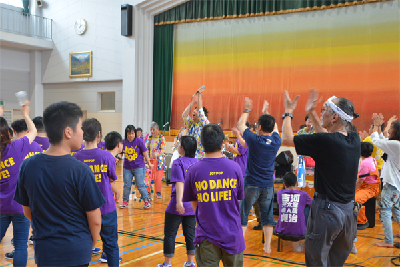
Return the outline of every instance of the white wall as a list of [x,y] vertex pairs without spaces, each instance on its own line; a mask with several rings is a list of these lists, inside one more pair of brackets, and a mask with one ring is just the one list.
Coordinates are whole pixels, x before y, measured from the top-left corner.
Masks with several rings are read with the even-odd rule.
[[[53,35],[54,47],[53,51],[47,51],[42,53],[42,67],[43,83],[57,83],[74,82],[68,75],[69,67],[69,52],[93,51],[93,64],[91,81],[99,81],[122,80],[123,44],[123,36],[120,35],[121,29],[120,8],[124,1],[120,0],[114,0],[110,1],[102,0],[91,1],[87,0],[48,0],[43,11],[43,16],[54,20],[53,25]],[[81,18],[87,20],[87,32],[83,35],[76,35],[74,28],[75,21]]]
[[5,109],[19,109],[19,105],[17,100],[14,94],[19,91],[25,91],[29,92],[29,82],[30,60],[30,55],[29,51],[23,51],[15,50],[7,48],[0,48],[0,99],[5,100]]
[[[116,131],[121,132],[122,126],[122,81],[111,81],[109,82],[81,82],[57,84],[44,84],[44,109],[54,102],[63,101],[67,101],[77,103],[82,109],[87,111],[87,118],[95,118],[99,120],[102,125],[104,135],[110,131]],[[116,106],[115,112],[101,112],[99,92],[115,92]]]

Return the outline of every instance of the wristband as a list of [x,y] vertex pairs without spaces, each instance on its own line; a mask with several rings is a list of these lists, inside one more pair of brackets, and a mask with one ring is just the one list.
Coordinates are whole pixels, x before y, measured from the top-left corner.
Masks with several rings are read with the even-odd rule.
[[282,115],[282,119],[283,119],[288,116],[293,119],[293,114],[291,113],[285,113]]
[[246,108],[243,110],[243,113],[249,113],[252,111],[250,109]]

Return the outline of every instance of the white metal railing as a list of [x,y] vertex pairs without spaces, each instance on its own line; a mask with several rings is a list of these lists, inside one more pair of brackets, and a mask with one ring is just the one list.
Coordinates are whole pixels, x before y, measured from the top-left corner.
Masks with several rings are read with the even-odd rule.
[[35,37],[52,40],[52,19],[47,18],[29,14],[5,8],[0,7],[0,30],[19,34],[29,36]]

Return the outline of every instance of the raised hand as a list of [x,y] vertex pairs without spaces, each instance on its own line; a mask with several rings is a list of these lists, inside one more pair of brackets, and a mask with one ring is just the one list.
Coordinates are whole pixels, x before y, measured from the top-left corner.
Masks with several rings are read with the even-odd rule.
[[26,101],[24,105],[22,106],[21,107],[21,111],[22,115],[24,118],[29,117],[30,108],[29,107],[29,101]]
[[237,127],[236,127],[232,128],[232,130],[233,134],[237,137],[240,136],[240,132]]
[[306,104],[305,109],[307,113],[314,110],[316,108],[318,100],[318,90],[314,89],[310,89],[309,96],[308,100]]
[[269,102],[266,100],[265,99],[263,106],[262,113],[265,114],[269,114]]
[[205,88],[203,85],[198,91],[199,91],[199,94],[202,94],[204,92]]
[[290,99],[288,91],[285,90],[284,93],[284,102],[285,112],[288,113],[292,113],[295,109],[297,105],[297,102],[300,96],[298,95],[296,96],[294,100],[292,100]]
[[245,109],[249,109],[251,110],[253,106],[253,104],[252,100],[247,97],[245,97],[244,103],[244,107]]
[[390,126],[391,126],[392,123],[398,120],[397,116],[395,115],[394,115],[388,120],[387,125]]

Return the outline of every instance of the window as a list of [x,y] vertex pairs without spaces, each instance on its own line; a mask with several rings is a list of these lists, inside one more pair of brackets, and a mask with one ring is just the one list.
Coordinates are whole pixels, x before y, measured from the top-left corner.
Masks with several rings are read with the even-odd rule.
[[115,111],[115,92],[108,92],[104,93],[100,93],[101,107],[101,111]]
[[21,8],[23,8],[22,0],[0,0],[0,3],[9,5]]

